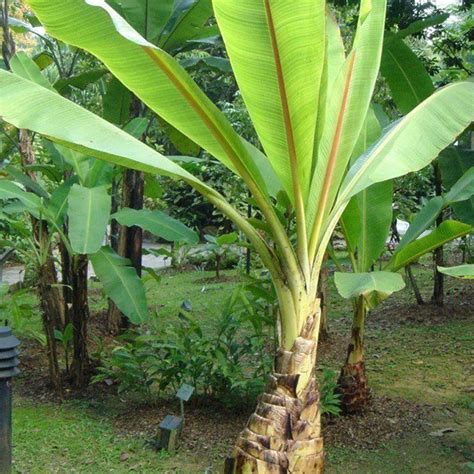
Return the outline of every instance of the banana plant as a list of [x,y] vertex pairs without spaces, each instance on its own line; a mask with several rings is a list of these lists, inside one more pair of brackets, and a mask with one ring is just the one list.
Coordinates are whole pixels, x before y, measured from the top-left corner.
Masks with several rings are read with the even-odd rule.
[[[474,167],[465,173],[444,196],[435,197],[424,206],[415,217],[388,262],[382,265],[380,271],[373,271],[374,267],[384,254],[389,236],[392,219],[392,207],[393,189],[391,181],[387,181],[373,185],[360,193],[351,200],[342,217],[340,223],[348,248],[351,272],[336,272],[335,277],[336,286],[342,297],[352,300],[353,310],[351,336],[344,365],[342,366],[338,382],[341,398],[341,406],[344,413],[351,414],[360,412],[368,403],[370,392],[365,367],[364,344],[364,329],[368,313],[394,292],[401,290],[405,285],[402,277],[398,272],[428,253],[453,240],[464,236],[472,231],[472,225],[456,221],[446,221],[426,236],[425,235],[441,212],[447,207],[470,199],[474,192]],[[366,124],[366,129],[362,134],[358,146],[363,147],[368,146],[376,140],[381,130],[374,113],[370,110]],[[343,269],[333,252],[333,259],[341,270]]]
[[[31,0],[27,1],[49,34],[97,56],[107,68],[153,111],[232,170],[246,183],[262,218],[249,220],[213,189],[169,159],[99,117],[39,85],[0,70],[0,115],[4,121],[36,131],[65,146],[119,165],[183,180],[202,194],[239,227],[253,245],[271,275],[279,303],[279,345],[270,382],[255,411],[237,441],[230,467],[235,472],[323,472],[324,457],[315,369],[320,312],[317,296],[318,279],[330,237],[351,198],[370,186],[425,167],[469,125],[474,114],[465,104],[474,99],[474,83],[462,82],[446,86],[396,123],[347,170],[348,164],[365,122],[380,65],[386,5],[386,1],[361,0],[357,32],[351,49],[346,55],[337,25],[324,0],[279,1],[271,0],[213,0],[213,8],[239,87],[263,147],[264,153],[241,138],[222,114],[171,56],[145,39],[103,0]],[[284,194],[293,209],[291,226],[275,209],[275,196]]]

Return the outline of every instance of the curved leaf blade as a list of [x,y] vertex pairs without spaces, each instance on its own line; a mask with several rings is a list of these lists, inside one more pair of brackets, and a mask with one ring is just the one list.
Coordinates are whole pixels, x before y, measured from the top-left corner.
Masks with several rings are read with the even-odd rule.
[[109,247],[103,246],[100,250],[90,257],[94,270],[104,287],[106,293],[112,301],[116,304],[120,311],[126,315],[133,324],[140,324],[146,321],[148,317],[147,299],[144,287],[134,268],[130,266],[130,261],[119,256]]
[[364,189],[375,183],[401,176],[411,172],[420,170],[427,165],[465,129],[474,119],[474,108],[465,105],[474,101],[474,83],[468,82],[461,82],[444,87],[434,94],[391,127],[374,146],[358,159],[349,171],[342,186],[338,200],[340,204]]
[[72,249],[79,254],[93,254],[101,248],[105,234],[110,215],[111,205],[111,198],[105,186],[89,188],[74,184],[69,191],[68,200],[69,236]]
[[129,226],[137,226],[159,237],[171,242],[184,242],[190,244],[196,244],[199,239],[198,234],[177,220],[160,211],[152,211],[144,209],[138,210],[128,208],[124,208],[111,216],[122,225]]

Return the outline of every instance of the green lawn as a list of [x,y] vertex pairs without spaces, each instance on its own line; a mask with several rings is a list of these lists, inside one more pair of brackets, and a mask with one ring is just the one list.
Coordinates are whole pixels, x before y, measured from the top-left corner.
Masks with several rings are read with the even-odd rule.
[[[371,385],[377,394],[433,406],[426,420],[426,429],[380,445],[376,450],[353,450],[342,447],[328,446],[328,473],[437,473],[472,472],[473,451],[474,401],[473,395],[472,360],[474,341],[474,319],[452,320],[447,319],[432,325],[412,323],[382,327],[376,324],[368,324],[367,337],[368,372]],[[204,473],[211,466],[216,473],[227,450],[219,443],[212,444],[205,452],[186,451],[176,455],[158,454],[145,443],[150,432],[132,435],[118,429],[114,421],[117,400],[106,399],[97,404],[94,400],[68,401],[61,404],[16,397],[14,413],[14,473],[34,473],[79,472],[83,473],[134,472]],[[231,293],[237,281],[215,283],[202,280],[212,276],[212,271],[164,275],[160,284],[148,282],[149,303],[165,320],[173,320],[185,299],[191,302],[194,316],[211,329],[224,302]],[[338,297],[331,280],[331,332],[345,336],[348,332],[350,305]],[[95,283],[91,303],[95,311],[105,308],[99,285]],[[406,289],[395,296],[386,306],[414,301],[410,291]],[[427,296],[429,288],[429,274],[423,270],[417,270],[422,289]],[[342,361],[339,356],[332,356],[320,363],[336,370]],[[439,438],[430,436],[430,432],[451,426],[455,431]],[[31,303],[35,299],[27,292],[22,298]],[[27,380],[19,379],[24,394]],[[463,284],[449,281],[449,289]],[[236,277],[238,272],[232,271],[225,274]],[[121,400],[122,409],[128,403]]]

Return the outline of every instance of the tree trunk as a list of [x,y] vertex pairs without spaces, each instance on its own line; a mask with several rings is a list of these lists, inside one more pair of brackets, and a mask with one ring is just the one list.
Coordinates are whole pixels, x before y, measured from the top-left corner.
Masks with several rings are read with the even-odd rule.
[[[141,278],[142,273],[142,256],[143,234],[142,229],[136,226],[128,227],[124,226],[120,226],[119,237],[117,247],[117,253],[121,256],[130,259],[133,267]],[[144,173],[133,170],[125,170],[123,175],[122,196],[122,208],[126,207],[139,210],[143,209],[144,197]],[[109,299],[109,306],[107,318],[107,327],[110,333],[117,334],[130,326],[128,319],[124,316],[113,302]]]
[[[434,281],[433,294],[430,302],[439,306],[443,306],[444,302],[444,274],[438,271],[438,266],[444,266],[444,250],[442,245],[434,251]],[[442,179],[438,163],[436,161],[433,166],[434,170],[436,196],[441,196],[443,192]],[[442,224],[444,219],[443,212],[441,212],[436,220],[436,226],[438,227]]]
[[47,261],[43,266],[39,268],[38,277],[38,288],[42,318],[43,327],[46,336],[49,371],[49,378],[54,389],[57,393],[61,391],[61,378],[58,360],[56,339],[54,332],[56,322],[54,315],[56,314],[58,302],[58,288],[52,285],[53,278],[51,272],[51,266]]
[[323,440],[321,435],[319,393],[315,376],[315,369],[320,310],[318,301],[318,307],[308,319],[305,327],[289,351],[280,348],[275,359],[275,371],[264,394],[260,397],[256,410],[249,420],[247,426],[238,438],[232,459],[227,464],[227,472],[240,473],[252,472],[269,474],[273,473],[314,474],[323,472],[324,462]]
[[366,304],[363,297],[359,297],[355,305],[351,341],[349,345],[345,363],[341,370],[338,382],[339,388],[341,395],[341,406],[343,413],[348,414],[358,413],[368,404],[370,397],[370,391],[368,385],[368,381],[365,370],[365,366],[363,346],[363,338],[366,314],[367,312]]
[[73,357],[71,365],[71,370],[74,385],[79,387],[84,385],[87,381],[88,377],[87,371],[89,364],[87,344],[87,327],[89,316],[87,279],[88,273],[88,257],[85,255],[78,255],[73,257],[73,271],[72,276],[73,282],[73,299],[71,311],[73,330],[74,328],[73,345]]
[[408,278],[410,285],[412,288],[418,305],[424,305],[424,301],[418,286],[415,278],[412,271],[411,265],[407,265],[405,268],[405,273]]

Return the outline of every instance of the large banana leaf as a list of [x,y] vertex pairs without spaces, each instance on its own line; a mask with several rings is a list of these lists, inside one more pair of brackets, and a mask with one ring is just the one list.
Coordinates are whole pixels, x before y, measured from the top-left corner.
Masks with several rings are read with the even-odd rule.
[[435,91],[431,78],[423,64],[411,49],[407,46],[403,40],[398,38],[395,34],[391,34],[385,40],[382,58],[381,69],[381,73],[386,79],[390,88],[393,98],[399,110],[404,114],[408,113]]
[[17,199],[21,201],[27,208],[30,212],[34,212],[36,216],[41,206],[41,199],[33,193],[27,192],[22,189],[16,184],[10,181],[1,179],[0,182],[0,199]]
[[135,30],[111,7],[103,0],[28,0],[30,6],[51,35],[69,44],[85,49],[99,58],[118,79],[150,108],[233,170],[237,169],[250,186],[257,187],[254,191],[262,193],[265,188],[263,180],[254,162],[255,158],[224,116],[199,88],[181,66],[171,56],[147,41]]
[[444,267],[438,266],[438,271],[449,276],[462,279],[474,279],[474,264],[466,264],[453,267]]
[[[438,196],[430,200],[416,215],[405,234],[398,245],[397,252],[416,239],[434,223],[442,210],[448,206],[454,206],[459,203],[470,200],[474,194],[474,167],[466,171],[444,196]],[[471,224],[467,219],[465,222]]]
[[[367,272],[384,250],[392,220],[392,208],[393,186],[391,180],[375,184],[364,190],[351,199],[341,219],[341,225],[350,250],[357,262],[357,267],[352,270],[356,272]],[[378,139],[381,133],[381,128],[373,110],[371,108],[369,112],[354,152],[355,157],[359,156],[373,143]]]
[[72,249],[79,254],[94,254],[101,248],[105,235],[111,209],[111,198],[107,191],[106,187],[86,188],[75,183],[69,192],[68,199],[69,237]]
[[123,313],[135,324],[140,324],[146,321],[148,317],[147,301],[144,287],[134,268],[130,265],[130,261],[119,256],[109,247],[103,246],[100,250],[90,257],[94,270],[104,287],[106,293]]
[[115,126],[57,94],[8,72],[0,70],[0,116],[6,121],[18,128],[26,128],[41,134],[56,142],[85,154],[117,165],[155,174],[160,174],[184,180],[195,188],[238,225],[260,252],[265,263],[274,276],[280,275],[280,270],[276,268],[275,262],[267,245],[253,227],[217,192],[186,171],[175,163]]
[[329,100],[327,105],[325,126],[319,146],[317,161],[312,179],[311,188],[308,204],[308,225],[313,234],[313,245],[323,226],[323,218],[329,213],[365,122],[379,69],[383,40],[386,4],[386,0],[374,2],[370,0],[361,0],[359,21],[352,51],[347,56],[345,63],[333,85],[328,91]]
[[131,226],[138,226],[147,231],[155,235],[171,242],[183,242],[191,244],[196,244],[199,239],[198,234],[180,222],[160,211],[140,210],[131,209],[127,208],[123,208],[112,216],[115,219],[122,225]]
[[309,185],[311,164],[318,107],[319,88],[324,62],[325,1],[321,0],[301,0],[297,2],[240,0],[214,0],[214,10],[240,90],[267,155],[289,195],[306,195]]
[[11,58],[10,63],[10,67],[13,72],[17,75],[24,78],[34,82],[53,91],[55,90],[47,78],[42,74],[41,70],[33,60],[23,51],[20,51]]
[[335,272],[335,285],[340,295],[344,298],[349,299],[356,298],[360,296],[364,297],[370,308],[374,308],[394,292],[402,290],[405,285],[404,281],[401,275],[397,273],[377,271],[368,273],[347,273]]
[[[445,149],[440,155],[438,159],[438,163],[442,174],[443,182],[447,188],[453,187],[457,180],[471,169],[474,169],[474,152],[471,150],[464,150],[456,146]],[[452,207],[458,219],[469,224],[474,225],[474,196],[462,202],[452,203]]]
[[358,159],[349,171],[342,186],[340,195],[338,199],[340,205],[362,190],[375,183],[398,177],[425,167],[467,127],[474,119],[474,108],[465,105],[474,102],[474,83],[468,82],[459,82],[445,87],[431,96],[407,115],[394,124],[371,149]]
[[473,227],[467,224],[451,220],[446,220],[428,235],[412,242],[395,253],[387,264],[384,270],[397,271],[405,266],[418,260],[423,255],[451,241],[464,236],[473,231]]

